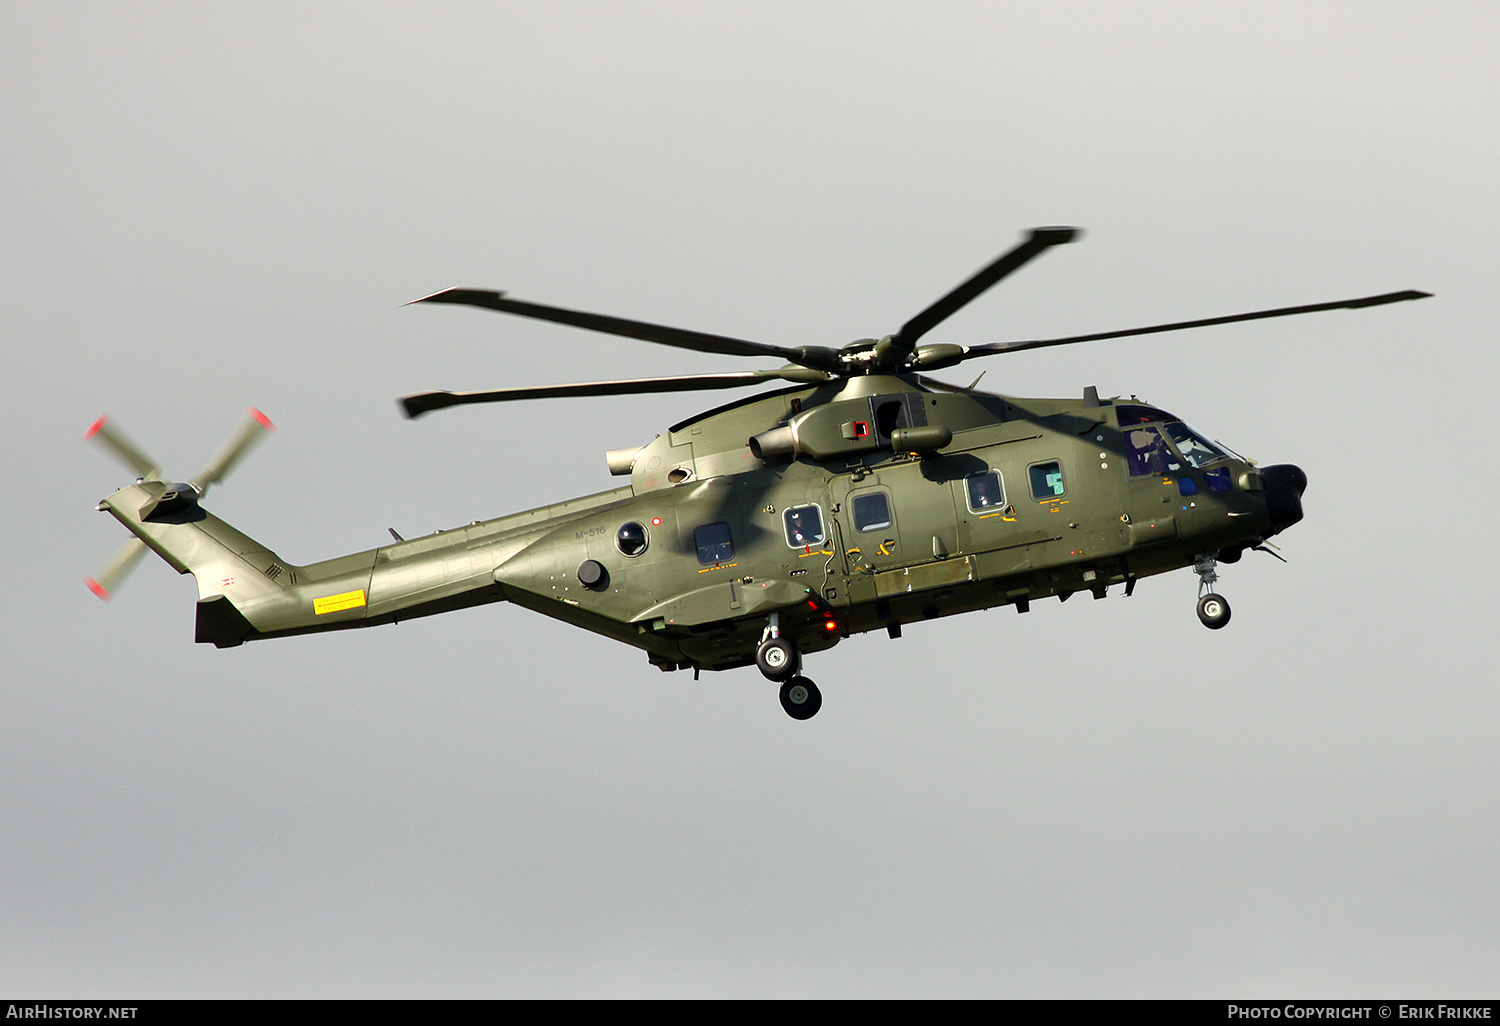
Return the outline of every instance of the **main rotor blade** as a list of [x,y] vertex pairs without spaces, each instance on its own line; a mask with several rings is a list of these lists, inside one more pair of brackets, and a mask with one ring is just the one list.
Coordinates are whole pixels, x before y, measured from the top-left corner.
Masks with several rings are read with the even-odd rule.
[[1178,330],[1244,321],[1342,309],[1356,309],[1429,297],[1433,294],[1414,290],[1391,293],[1344,301],[1265,310],[1213,318],[1156,325],[1117,331],[1038,340],[1028,340],[983,344],[970,347],[960,359],[965,360],[980,356],[1060,345]]
[[210,486],[220,482],[234,467],[257,441],[274,428],[274,425],[264,413],[252,407],[248,411],[248,416],[237,432],[201,474],[190,482],[200,495],[205,494]]
[[920,337],[992,286],[1052,246],[1072,242],[1081,233],[1079,229],[1068,227],[1033,228],[1026,239],[908,321],[891,340],[900,350],[910,351]]
[[89,589],[102,600],[108,600],[147,551],[147,546],[141,539],[132,537],[118,550],[97,577],[86,577],[85,582]]
[[468,392],[433,391],[403,397],[400,402],[408,417],[414,418],[432,410],[459,405],[529,399],[659,393],[740,387],[776,379],[816,384],[830,379],[828,374],[801,367],[787,367],[779,370],[739,372],[642,379],[628,379]]
[[91,425],[85,436],[85,440],[94,440],[105,447],[114,457],[135,471],[140,477],[151,480],[159,479],[161,467],[109,421],[108,415],[104,415]]
[[414,302],[449,303],[477,306],[522,316],[562,323],[587,329],[695,351],[735,356],[769,356],[800,364],[804,355],[797,350],[699,332],[504,298],[504,292],[455,288],[430,295]]

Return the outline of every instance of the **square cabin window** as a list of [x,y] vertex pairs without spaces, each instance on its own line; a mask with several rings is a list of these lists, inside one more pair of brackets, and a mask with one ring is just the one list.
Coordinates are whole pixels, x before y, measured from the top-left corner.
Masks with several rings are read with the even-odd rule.
[[966,484],[968,507],[971,512],[982,513],[993,512],[1003,508],[1005,504],[1002,479],[999,473],[995,471],[968,475],[965,480]]
[[872,531],[890,527],[892,522],[889,498],[884,492],[870,492],[852,498],[852,509],[856,530],[863,532]]
[[795,548],[801,548],[822,544],[826,537],[822,522],[820,508],[815,504],[787,508],[784,513],[785,534],[788,545]]
[[1064,488],[1060,463],[1053,461],[1035,464],[1028,468],[1031,489],[1034,499],[1045,500],[1064,494]]
[[700,526],[693,531],[698,561],[706,565],[720,563],[733,559],[734,551],[729,524],[722,522]]

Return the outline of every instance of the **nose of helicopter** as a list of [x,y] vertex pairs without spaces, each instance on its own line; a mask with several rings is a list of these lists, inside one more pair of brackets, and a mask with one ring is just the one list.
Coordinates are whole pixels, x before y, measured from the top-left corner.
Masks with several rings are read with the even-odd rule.
[[1272,528],[1271,533],[1276,534],[1303,519],[1301,497],[1307,485],[1307,477],[1302,468],[1289,464],[1266,467],[1262,471],[1267,503],[1267,510]]

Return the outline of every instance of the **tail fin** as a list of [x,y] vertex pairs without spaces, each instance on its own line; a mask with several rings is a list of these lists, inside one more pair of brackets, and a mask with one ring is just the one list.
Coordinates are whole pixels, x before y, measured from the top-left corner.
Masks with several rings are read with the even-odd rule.
[[109,512],[147,546],[180,573],[192,573],[198,582],[199,596],[196,640],[226,647],[239,644],[257,632],[247,615],[258,609],[271,609],[292,599],[288,592],[296,583],[298,568],[285,562],[273,552],[201,508],[197,491],[189,485],[177,485],[160,481],[142,481],[121,489],[99,503],[99,509]]

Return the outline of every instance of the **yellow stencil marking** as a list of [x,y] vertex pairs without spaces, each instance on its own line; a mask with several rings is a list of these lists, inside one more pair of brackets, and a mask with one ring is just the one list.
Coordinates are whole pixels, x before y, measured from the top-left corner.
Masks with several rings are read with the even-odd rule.
[[699,570],[698,573],[703,573],[738,566],[737,561],[736,563],[722,564],[704,568]]
[[812,550],[798,555],[798,558],[805,558],[808,556],[830,556],[834,554],[832,551],[826,550]]
[[345,593],[319,598],[314,601],[315,616],[366,606],[365,592],[361,589]]

